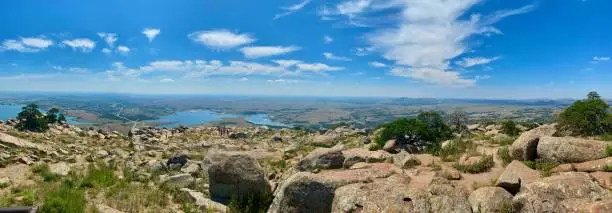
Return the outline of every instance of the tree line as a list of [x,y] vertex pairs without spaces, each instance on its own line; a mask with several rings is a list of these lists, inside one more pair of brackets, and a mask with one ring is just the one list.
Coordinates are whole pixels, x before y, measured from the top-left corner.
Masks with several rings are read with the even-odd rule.
[[17,118],[20,122],[16,126],[17,129],[21,131],[43,132],[49,129],[49,124],[62,123],[66,123],[66,117],[61,113],[59,109],[55,108],[51,108],[44,114],[39,110],[39,106],[35,104],[28,104],[22,108],[22,111],[18,113]]

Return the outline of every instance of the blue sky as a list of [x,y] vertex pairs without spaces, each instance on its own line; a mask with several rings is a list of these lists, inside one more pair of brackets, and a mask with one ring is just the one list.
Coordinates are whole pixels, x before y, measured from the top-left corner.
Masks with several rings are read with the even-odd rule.
[[612,25],[611,0],[385,0],[261,0],[255,1],[233,0],[196,0],[172,1],[150,0],[129,1],[121,0],[91,1],[62,0],[50,1],[0,1],[0,91],[56,91],[173,94],[309,95],[314,96],[390,96],[456,98],[579,98],[591,90],[597,90],[605,97],[612,96]]

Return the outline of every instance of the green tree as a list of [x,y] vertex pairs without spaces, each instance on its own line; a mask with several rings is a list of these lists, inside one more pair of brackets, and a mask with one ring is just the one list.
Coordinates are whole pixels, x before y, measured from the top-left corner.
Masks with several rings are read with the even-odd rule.
[[512,120],[509,120],[502,123],[502,133],[512,136],[515,136],[519,134],[520,132],[516,125]]
[[17,118],[21,121],[17,126],[18,129],[22,131],[29,131],[42,132],[48,130],[48,122],[46,118],[38,109],[38,105],[34,104],[30,104],[22,108],[22,111],[18,114]]
[[49,123],[54,123],[58,122],[58,117],[59,109],[55,108],[51,108],[46,114],[46,118]]
[[439,146],[440,141],[448,139],[452,136],[450,129],[443,121],[440,115],[434,112],[422,112],[415,118],[401,118],[385,124],[381,125],[382,130],[376,142],[380,148],[390,139],[395,139],[398,145],[412,152],[423,151],[422,148],[427,148]]
[[587,99],[579,100],[575,102],[561,113],[559,115],[557,129],[562,133],[568,133],[572,135],[581,135],[588,136],[603,135],[612,131],[612,117],[609,105],[603,100],[600,97],[596,92],[591,92],[587,95]]
[[65,114],[60,113],[58,117],[58,122],[62,123],[66,123],[66,121],[67,121],[65,116],[63,115]]
[[435,138],[435,140],[439,140],[448,138],[452,137],[452,132],[450,128],[444,121],[442,117],[439,113],[431,111],[427,112],[421,112],[417,117],[417,119],[425,123],[428,128],[432,131],[433,131],[433,135]]

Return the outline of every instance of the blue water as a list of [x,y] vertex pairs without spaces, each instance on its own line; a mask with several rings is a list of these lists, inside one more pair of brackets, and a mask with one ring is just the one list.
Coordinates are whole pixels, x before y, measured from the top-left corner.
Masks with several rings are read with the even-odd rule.
[[291,127],[291,126],[278,122],[272,121],[268,114],[254,114],[252,115],[248,115],[246,118],[247,121],[254,124],[259,125],[269,126],[276,127]]
[[178,125],[191,126],[202,124],[206,124],[215,121],[221,120],[227,118],[234,118],[239,116],[231,114],[217,113],[212,111],[204,110],[192,110],[190,111],[178,112],[174,114],[160,117],[159,119],[151,121],[161,124],[159,126],[171,128],[177,127]]
[[[0,120],[6,121],[6,120],[10,119],[14,119],[16,118],[18,113],[21,112],[23,106],[22,105],[12,104],[0,104]],[[79,124],[90,124],[90,123],[79,121],[76,117],[72,116],[66,116],[67,122],[70,124],[78,125]]]

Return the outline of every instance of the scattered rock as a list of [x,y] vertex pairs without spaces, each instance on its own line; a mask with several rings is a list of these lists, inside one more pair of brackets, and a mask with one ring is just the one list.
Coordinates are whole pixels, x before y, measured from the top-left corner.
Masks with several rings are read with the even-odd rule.
[[591,207],[596,206],[602,207],[600,201],[602,201],[612,205],[612,193],[606,189],[603,188],[586,173],[576,172],[568,172],[555,176],[547,177],[535,182],[525,185],[524,189],[513,198],[513,205],[519,213],[528,212],[583,212]]
[[508,192],[502,188],[498,187],[482,187],[477,189],[471,193],[468,199],[470,203],[473,212],[486,213],[492,213],[505,212],[501,210],[508,210],[508,208],[512,208],[512,200],[513,196]]
[[505,189],[512,194],[518,193],[521,189],[524,186],[539,179],[540,175],[539,172],[528,167],[521,162],[516,160],[514,160],[506,167],[504,171],[499,177],[495,184],[497,186]]
[[393,161],[394,165],[400,168],[404,169],[408,169],[421,165],[421,163],[415,156],[404,151],[401,151],[400,153],[393,155]]
[[49,166],[49,171],[54,174],[61,176],[67,176],[71,169],[69,165],[67,163],[63,162],[58,162],[60,163],[53,164]]
[[543,125],[523,133],[517,138],[509,148],[510,153],[515,159],[526,160],[534,160],[537,156],[537,149],[540,137],[547,136],[552,136],[556,131],[554,123],[549,125]]
[[104,158],[108,156],[110,154],[105,150],[100,150],[96,152],[95,156],[99,158]]
[[184,196],[189,199],[193,202],[195,202],[195,205],[198,206],[198,209],[204,212],[214,212],[223,213],[227,212],[227,207],[224,205],[220,203],[211,200],[205,197],[203,193],[186,188],[183,188],[179,190],[184,193],[183,194],[182,196]]
[[396,140],[394,139],[390,140],[388,140],[383,147],[383,150],[389,152],[394,152],[396,148]]
[[181,188],[186,187],[191,184],[195,181],[195,178],[193,177],[189,174],[179,174],[177,175],[170,176],[162,175],[160,177],[160,182],[165,185],[170,187],[177,188]]
[[545,136],[540,138],[537,147],[537,154],[539,158],[565,163],[576,163],[599,159],[606,157],[605,149],[608,142],[602,141],[582,139],[581,138],[563,137],[551,137]]
[[179,154],[174,154],[168,159],[166,163],[166,167],[171,169],[182,168],[186,163],[187,165],[188,158],[187,154],[181,153],[177,153]]
[[389,158],[391,158],[391,154],[388,153],[381,150],[375,151],[371,151],[361,148],[354,148],[352,149],[341,151],[345,159],[343,164],[344,168],[349,168],[355,164],[360,162],[375,163],[379,162],[383,162]]
[[200,170],[200,166],[194,163],[188,163],[186,167],[181,168],[180,172],[192,174],[196,173]]

